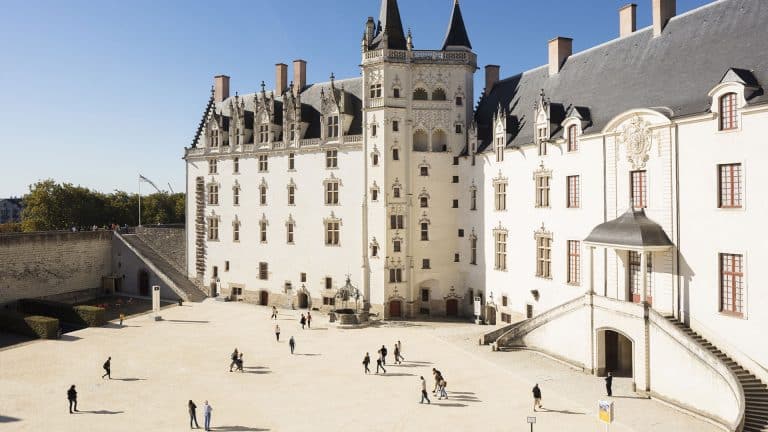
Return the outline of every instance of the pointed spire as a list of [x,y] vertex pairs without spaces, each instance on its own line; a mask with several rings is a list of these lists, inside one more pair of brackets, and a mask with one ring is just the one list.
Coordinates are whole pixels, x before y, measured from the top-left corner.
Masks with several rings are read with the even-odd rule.
[[455,0],[451,17],[442,50],[471,50],[472,48],[465,26],[458,0]]
[[383,36],[386,32],[387,38],[387,48],[401,50],[406,50],[407,46],[405,35],[403,28],[399,10],[397,0],[382,0],[378,24],[375,37],[371,44],[372,48],[385,48],[379,44],[382,42]]

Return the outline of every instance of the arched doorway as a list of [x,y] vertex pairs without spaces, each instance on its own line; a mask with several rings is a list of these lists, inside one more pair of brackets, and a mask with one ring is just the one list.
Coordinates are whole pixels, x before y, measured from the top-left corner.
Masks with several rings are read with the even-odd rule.
[[263,306],[267,306],[269,303],[269,295],[268,291],[264,290],[261,290],[259,296],[259,304]]
[[298,307],[301,309],[307,309],[309,305],[308,295],[303,292],[299,292],[297,298],[298,296]]
[[623,334],[617,331],[609,329],[598,330],[598,376],[605,376],[610,371],[613,376],[624,377],[633,377],[633,341]]
[[458,310],[459,302],[457,299],[453,298],[451,299],[447,299],[446,302],[446,316],[449,317],[458,317]]
[[139,270],[138,279],[138,290],[140,296],[150,296],[149,289],[149,275],[147,271],[142,269],[143,270]]
[[389,303],[389,317],[392,318],[401,318],[402,316],[402,302],[399,300],[391,300]]

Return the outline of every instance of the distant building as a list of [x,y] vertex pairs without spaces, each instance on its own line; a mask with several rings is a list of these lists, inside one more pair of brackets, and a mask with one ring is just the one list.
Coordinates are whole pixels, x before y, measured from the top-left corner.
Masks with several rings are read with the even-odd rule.
[[22,204],[22,198],[7,198],[5,199],[0,199],[0,224],[4,223],[13,222],[20,222],[21,218]]

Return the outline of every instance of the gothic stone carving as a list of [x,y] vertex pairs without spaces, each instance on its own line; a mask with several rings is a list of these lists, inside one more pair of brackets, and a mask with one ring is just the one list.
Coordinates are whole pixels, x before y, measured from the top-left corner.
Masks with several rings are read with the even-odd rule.
[[652,135],[649,122],[645,121],[639,116],[635,116],[630,122],[622,127],[619,137],[619,142],[625,145],[628,160],[632,165],[633,169],[637,170],[644,168],[649,158],[649,153],[652,143]]

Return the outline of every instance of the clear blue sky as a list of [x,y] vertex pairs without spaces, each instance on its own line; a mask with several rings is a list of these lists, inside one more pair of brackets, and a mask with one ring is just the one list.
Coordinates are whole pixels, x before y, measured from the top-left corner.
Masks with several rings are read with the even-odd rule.
[[[379,0],[187,1],[4,0],[0,9],[0,40],[4,41],[0,66],[0,147],[2,158],[0,197],[24,194],[32,182],[47,178],[78,184],[106,192],[116,189],[136,191],[139,171],[166,189],[169,182],[175,191],[184,191],[183,147],[188,146],[200,120],[214,74],[226,73],[232,77],[232,93],[257,91],[261,79],[272,89],[275,63],[301,58],[308,60],[308,82],[327,80],[332,71],[338,78],[359,76],[360,41],[367,16],[378,16]],[[468,31],[481,67],[490,63],[502,65],[502,78],[546,63],[546,41],[557,35],[572,37],[577,52],[618,36],[618,8],[628,0],[525,0],[461,0]],[[416,49],[438,49],[444,36],[453,0],[399,0],[404,25],[413,29]],[[638,0],[638,27],[651,24],[650,0]],[[678,14],[705,4],[708,0],[677,0]],[[483,70],[476,74],[476,96],[482,89]]]

